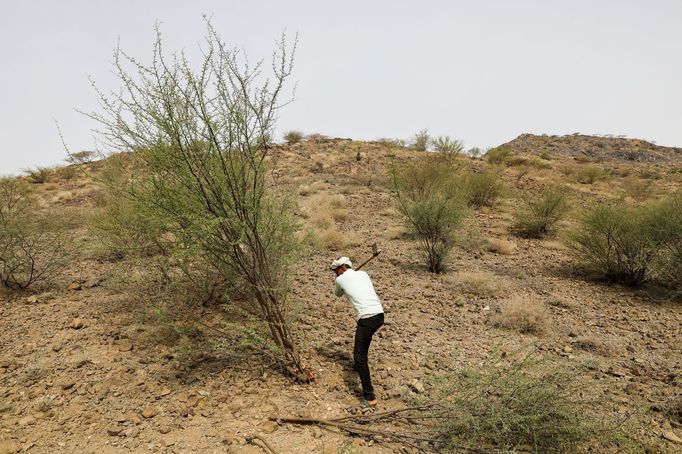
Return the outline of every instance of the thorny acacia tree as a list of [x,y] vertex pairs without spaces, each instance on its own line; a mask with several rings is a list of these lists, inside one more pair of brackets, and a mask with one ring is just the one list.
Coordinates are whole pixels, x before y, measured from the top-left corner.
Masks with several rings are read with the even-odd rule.
[[291,74],[296,41],[289,49],[284,34],[273,53],[271,77],[266,77],[262,60],[252,67],[239,49],[228,48],[207,19],[207,35],[199,70],[193,69],[184,53],[165,56],[158,26],[152,63],[147,66],[119,49],[114,54],[115,73],[122,84],[121,91],[104,94],[94,85],[104,112],[86,114],[100,124],[99,136],[113,149],[133,151],[142,163],[143,171],[132,178],[124,194],[145,204],[151,213],[155,213],[181,245],[198,252],[229,284],[231,301],[266,323],[273,342],[280,354],[279,358],[289,371],[302,378],[308,376],[294,342],[287,312],[287,276],[296,248],[293,233],[295,227],[288,201],[267,188],[265,161],[271,146],[270,142],[285,83]]

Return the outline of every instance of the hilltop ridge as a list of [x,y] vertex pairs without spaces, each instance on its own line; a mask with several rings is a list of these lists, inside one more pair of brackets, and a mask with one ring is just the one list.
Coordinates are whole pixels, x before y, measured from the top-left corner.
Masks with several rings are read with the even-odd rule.
[[552,135],[537,135],[525,133],[510,141],[497,147],[508,147],[512,152],[536,154],[549,153],[555,155],[577,158],[582,157],[611,160],[657,163],[666,162],[682,162],[682,148],[660,146],[642,139],[619,137],[575,134],[562,136]]

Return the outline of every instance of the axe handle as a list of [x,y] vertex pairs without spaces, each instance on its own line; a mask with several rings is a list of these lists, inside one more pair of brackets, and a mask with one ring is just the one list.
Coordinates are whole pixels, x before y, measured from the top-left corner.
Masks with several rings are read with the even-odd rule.
[[354,269],[357,271],[361,269],[363,267],[374,258],[379,255],[381,251],[379,251],[375,254],[374,254],[368,259],[356,268]]

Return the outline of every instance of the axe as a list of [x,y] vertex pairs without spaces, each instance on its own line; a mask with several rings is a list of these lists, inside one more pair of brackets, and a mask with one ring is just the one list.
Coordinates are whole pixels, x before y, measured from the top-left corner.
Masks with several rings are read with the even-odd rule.
[[354,269],[357,271],[361,269],[363,267],[369,262],[380,254],[380,252],[382,252],[377,249],[377,245],[378,244],[374,243],[371,245],[372,251],[372,256],[365,261],[356,268]]

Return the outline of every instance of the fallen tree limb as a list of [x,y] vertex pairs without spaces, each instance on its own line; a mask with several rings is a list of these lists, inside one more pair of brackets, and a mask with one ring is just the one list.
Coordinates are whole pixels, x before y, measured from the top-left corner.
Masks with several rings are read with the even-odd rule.
[[[404,412],[418,410],[423,410],[427,407],[411,407],[402,409],[388,411],[365,416],[354,416],[331,419],[325,419],[298,417],[285,417],[269,416],[269,420],[282,424],[315,425],[331,427],[344,431],[352,435],[367,436],[373,437],[376,441],[386,440],[398,443],[406,444],[423,452],[427,449],[422,445],[415,444],[419,442],[425,442],[432,447],[437,440],[437,437],[426,437],[405,433],[401,433],[380,429],[375,429],[362,425],[350,423],[350,421],[367,423],[392,416]],[[495,448],[472,448],[458,445],[453,447],[466,452],[481,454],[495,453],[500,451]]]
[[[269,443],[265,438],[257,434],[249,436],[245,437],[245,439],[249,444],[253,444],[262,448],[267,452],[271,454],[279,454]],[[255,440],[258,440],[263,445],[261,446],[255,443]]]

